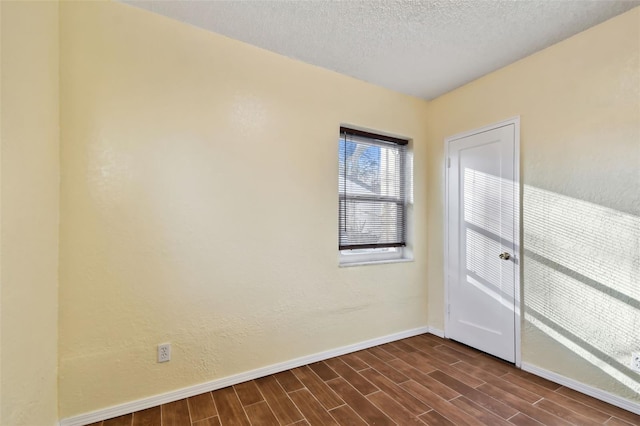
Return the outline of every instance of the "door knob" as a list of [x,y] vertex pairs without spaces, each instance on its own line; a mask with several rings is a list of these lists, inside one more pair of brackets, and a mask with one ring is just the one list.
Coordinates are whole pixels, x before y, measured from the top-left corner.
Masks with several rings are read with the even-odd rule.
[[504,252],[499,255],[499,258],[505,260],[509,260],[511,256],[508,252]]

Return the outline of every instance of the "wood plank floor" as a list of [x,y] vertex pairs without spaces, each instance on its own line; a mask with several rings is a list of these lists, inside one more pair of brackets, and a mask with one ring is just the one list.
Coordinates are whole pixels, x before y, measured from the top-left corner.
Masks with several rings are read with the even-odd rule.
[[640,416],[605,403],[522,371],[509,364],[457,343],[430,335],[421,335],[298,368],[226,388],[97,423],[90,426],[139,426],[290,425],[528,425],[600,425],[619,426],[640,425]]

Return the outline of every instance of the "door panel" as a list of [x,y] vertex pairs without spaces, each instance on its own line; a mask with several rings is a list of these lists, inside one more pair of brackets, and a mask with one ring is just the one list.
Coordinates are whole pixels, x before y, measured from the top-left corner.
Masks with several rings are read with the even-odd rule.
[[[511,362],[515,362],[516,278],[517,245],[516,227],[518,194],[514,181],[515,125],[509,124],[494,129],[449,141],[448,196],[448,308],[447,337],[454,339]],[[508,253],[509,259],[499,258],[502,253]]]

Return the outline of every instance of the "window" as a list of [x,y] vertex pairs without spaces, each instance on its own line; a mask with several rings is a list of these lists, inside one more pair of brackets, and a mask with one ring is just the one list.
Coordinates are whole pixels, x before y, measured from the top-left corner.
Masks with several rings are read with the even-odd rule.
[[407,182],[406,168],[408,140],[347,128],[341,126],[339,143],[339,248],[341,255],[341,263],[355,263],[403,258],[404,249],[406,245],[407,199]]

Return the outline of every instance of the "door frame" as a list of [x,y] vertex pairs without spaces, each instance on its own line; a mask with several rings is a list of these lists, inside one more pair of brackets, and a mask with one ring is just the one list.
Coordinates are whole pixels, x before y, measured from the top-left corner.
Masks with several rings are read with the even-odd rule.
[[449,169],[448,164],[450,157],[450,142],[459,139],[499,128],[510,124],[514,124],[514,184],[517,189],[516,202],[518,209],[514,226],[514,243],[518,248],[517,260],[514,264],[516,268],[515,275],[515,299],[514,303],[515,325],[515,365],[520,368],[521,364],[521,318],[523,294],[522,283],[522,260],[523,249],[521,244],[522,236],[522,189],[520,179],[520,115],[485,126],[453,135],[444,139],[444,200],[445,204],[444,213],[444,318],[444,336],[448,339],[449,319],[449,278],[448,274],[449,256]]

